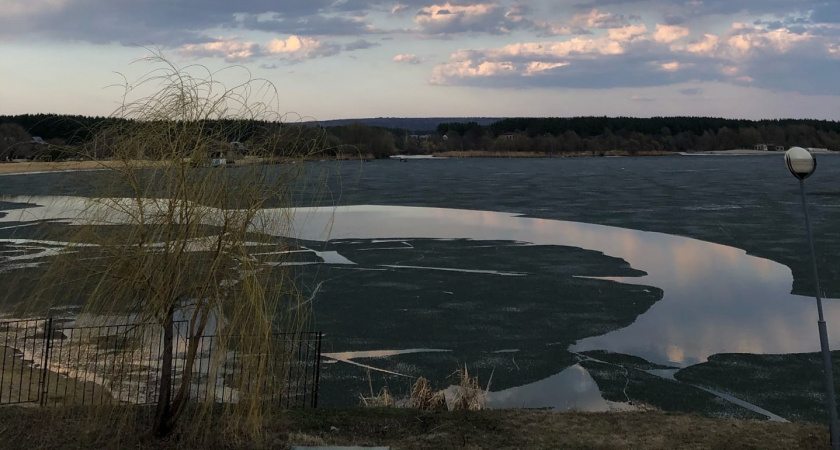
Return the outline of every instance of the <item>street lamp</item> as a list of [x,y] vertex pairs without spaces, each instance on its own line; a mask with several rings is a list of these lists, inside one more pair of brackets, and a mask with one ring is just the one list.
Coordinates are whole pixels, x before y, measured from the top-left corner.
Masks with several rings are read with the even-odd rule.
[[830,429],[831,445],[833,450],[840,450],[840,436],[838,436],[838,420],[835,395],[834,391],[833,372],[827,334],[826,325],[824,318],[815,251],[806,200],[804,180],[815,172],[817,164],[816,160],[806,149],[799,147],[793,147],[785,153],[785,161],[790,172],[799,180],[801,197],[813,268],[816,293],[816,300],[818,312],[818,327],[825,379],[827,400],[830,416]]

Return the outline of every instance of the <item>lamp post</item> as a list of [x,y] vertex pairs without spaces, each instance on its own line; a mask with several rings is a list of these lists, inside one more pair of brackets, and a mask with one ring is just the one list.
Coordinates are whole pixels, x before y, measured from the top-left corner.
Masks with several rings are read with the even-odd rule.
[[804,180],[815,172],[817,163],[815,158],[806,149],[799,147],[793,147],[785,153],[785,161],[790,172],[799,180],[801,197],[813,268],[816,293],[816,301],[818,313],[818,322],[819,334],[826,388],[827,403],[830,415],[830,421],[829,426],[830,430],[831,446],[833,450],[840,450],[840,436],[838,436],[838,420],[833,378],[833,371],[826,327],[823,313],[821,293],[814,245],[806,199]]

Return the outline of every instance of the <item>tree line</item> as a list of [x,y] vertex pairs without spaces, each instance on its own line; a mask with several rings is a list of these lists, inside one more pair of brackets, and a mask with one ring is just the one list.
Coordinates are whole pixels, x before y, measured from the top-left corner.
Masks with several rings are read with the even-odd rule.
[[[473,121],[440,123],[435,130],[422,131],[372,126],[359,121],[337,126],[323,126],[316,123],[287,123],[247,120],[207,120],[205,126],[212,130],[220,130],[220,148],[232,142],[241,142],[244,148],[258,144],[279,156],[296,152],[295,146],[306,145],[312,154],[322,157],[366,157],[381,158],[396,154],[430,154],[455,151],[518,152],[553,154],[600,154],[617,150],[631,153],[701,151],[751,148],[764,143],[770,148],[797,146],[840,150],[840,122],[808,119],[751,120],[704,117],[571,117],[567,118],[510,118],[483,125]],[[72,153],[72,148],[89,144],[104,130],[112,130],[130,121],[118,118],[46,114],[25,114],[13,116],[0,116],[0,160],[23,158],[62,159]],[[43,139],[44,145],[31,145],[35,136]]]
[[570,118],[516,118],[504,119],[485,127],[473,122],[439,124],[437,134],[448,136],[447,145],[450,149],[505,151],[531,151],[544,153],[626,151],[631,153],[643,151],[657,151],[672,152],[726,150],[740,148],[752,148],[763,143],[771,148],[797,146],[840,150],[840,122],[808,119],[752,120],[703,117],[662,117],[642,118],[620,117],[574,117]]

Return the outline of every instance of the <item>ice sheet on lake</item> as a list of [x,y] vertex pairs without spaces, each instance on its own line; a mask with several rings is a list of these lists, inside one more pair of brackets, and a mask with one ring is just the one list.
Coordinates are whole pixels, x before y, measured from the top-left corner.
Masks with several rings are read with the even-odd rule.
[[[359,205],[334,208],[265,209],[260,213],[269,216],[291,212],[294,220],[292,232],[285,228],[276,230],[275,234],[316,241],[336,239],[404,240],[417,238],[528,242],[539,245],[561,245],[593,250],[625,260],[634,268],[646,272],[647,276],[631,278],[610,278],[615,282],[656,286],[663,290],[664,296],[630,326],[601,335],[580,340],[571,349],[575,351],[602,349],[641,357],[652,362],[682,367],[704,361],[712,354],[729,352],[762,353],[796,353],[818,351],[818,340],[813,338],[814,307],[811,299],[790,294],[793,278],[790,269],[779,263],[749,255],[740,249],[678,236],[583,223],[531,218],[499,212],[392,206]],[[2,201],[38,204],[24,210],[11,210],[0,222],[47,220],[75,221],[84,209],[85,199],[69,197],[1,197]],[[832,347],[840,344],[840,302],[826,302],[825,310]],[[350,262],[336,254],[324,258],[345,264]]]
[[398,269],[407,269],[430,270],[443,271],[467,273],[480,274],[487,274],[505,276],[525,276],[525,273],[515,272],[505,272],[492,270],[470,269],[452,268],[436,267],[420,266],[398,265],[382,265],[379,267],[384,267]]

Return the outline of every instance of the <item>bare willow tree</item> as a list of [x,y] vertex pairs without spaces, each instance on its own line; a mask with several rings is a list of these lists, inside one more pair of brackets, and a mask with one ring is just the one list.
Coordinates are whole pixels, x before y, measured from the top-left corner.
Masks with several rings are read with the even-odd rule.
[[[290,242],[292,219],[287,209],[301,182],[302,161],[322,149],[323,136],[311,136],[305,140],[287,138],[277,112],[277,93],[269,81],[253,79],[242,66],[212,72],[202,66],[179,67],[157,53],[139,62],[153,65],[153,69],[134,81],[125,83],[122,101],[114,116],[127,120],[100,131],[84,155],[103,164],[101,191],[85,205],[82,221],[70,243],[73,248],[63,253],[48,272],[63,295],[78,295],[85,300],[84,311],[95,317],[129,316],[136,323],[154,323],[162,327],[162,349],[154,433],[167,436],[188,408],[193,375],[202,336],[213,336],[222,356],[231,347],[246,355],[260,354],[266,357],[241,360],[240,379],[246,376],[259,382],[239,385],[236,401],[227,406],[236,418],[258,427],[268,405],[263,399],[284,395],[282,374],[272,373],[269,361],[287,356],[275,337],[278,332],[299,333],[308,327],[308,313],[285,259],[295,248]],[[180,325],[186,329],[180,378],[172,375],[179,344]],[[213,167],[213,160],[235,160],[233,167]],[[244,80],[233,85],[220,81],[244,76]],[[88,244],[81,258],[78,243]]]

